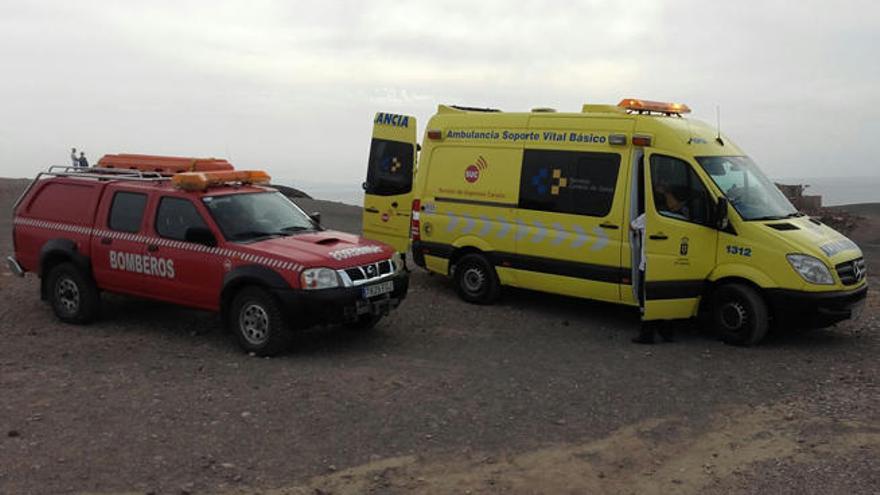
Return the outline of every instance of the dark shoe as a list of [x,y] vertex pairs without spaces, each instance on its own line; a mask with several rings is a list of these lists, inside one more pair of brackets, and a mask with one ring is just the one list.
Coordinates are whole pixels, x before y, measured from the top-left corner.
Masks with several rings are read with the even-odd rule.
[[670,327],[658,328],[658,332],[662,339],[666,342],[674,342],[674,329]]

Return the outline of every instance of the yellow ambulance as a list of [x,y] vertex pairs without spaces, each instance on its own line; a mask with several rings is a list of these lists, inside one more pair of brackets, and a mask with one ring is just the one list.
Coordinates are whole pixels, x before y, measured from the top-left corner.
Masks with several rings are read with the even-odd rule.
[[[420,147],[416,141],[416,119],[411,116],[383,113],[375,115],[365,188],[364,236],[392,244],[402,252],[409,248],[417,265],[452,278],[463,300],[487,305],[497,298],[503,285],[641,307],[644,320],[664,320],[708,316],[726,343],[757,344],[773,326],[826,326],[858,315],[867,295],[866,266],[858,245],[816,219],[799,213],[741,149],[711,126],[684,116],[691,111],[686,105],[625,98],[617,105],[584,105],[581,112],[564,113],[545,108],[521,113],[441,105],[428,123]],[[645,229],[633,228],[641,214]]]

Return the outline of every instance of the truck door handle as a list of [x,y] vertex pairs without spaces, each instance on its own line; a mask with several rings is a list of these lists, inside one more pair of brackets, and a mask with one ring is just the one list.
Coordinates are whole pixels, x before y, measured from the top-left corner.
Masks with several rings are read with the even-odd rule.
[[108,245],[112,244],[112,238],[108,237],[103,237],[100,239],[100,243],[103,245]]
[[608,223],[603,223],[599,225],[599,226],[606,229],[616,230],[619,229],[619,226],[614,224]]
[[657,234],[653,234],[649,236],[649,239],[654,240],[664,240],[668,239],[668,236],[661,232]]
[[371,213],[379,213],[379,210],[376,208],[371,207],[368,207],[364,208],[365,211]]
[[147,247],[147,251],[150,252],[154,252],[158,251],[159,248],[158,245],[154,244],[149,244]]

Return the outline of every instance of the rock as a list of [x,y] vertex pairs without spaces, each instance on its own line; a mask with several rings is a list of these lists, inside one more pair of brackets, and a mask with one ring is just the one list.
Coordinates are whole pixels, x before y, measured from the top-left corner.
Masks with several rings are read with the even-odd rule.
[[20,432],[19,432],[16,430],[10,430],[9,432],[8,430],[7,436],[10,438],[15,438],[20,437]]

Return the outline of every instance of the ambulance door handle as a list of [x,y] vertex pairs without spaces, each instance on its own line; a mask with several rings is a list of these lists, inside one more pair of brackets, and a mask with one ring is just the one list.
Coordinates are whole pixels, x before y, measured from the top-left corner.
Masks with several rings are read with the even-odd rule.
[[399,202],[395,201],[391,203],[391,206],[396,209],[398,207],[398,203]]
[[112,238],[108,237],[102,237],[100,241],[101,244],[104,245],[108,245],[112,244]]
[[667,240],[668,236],[661,232],[659,233],[650,235],[648,239],[655,240]]
[[599,225],[599,226],[606,229],[616,230],[620,227],[619,226],[614,224],[608,223],[603,223]]
[[371,207],[366,207],[365,210],[366,212],[373,213],[379,213],[379,211],[377,208]]
[[150,244],[148,245],[147,246],[147,251],[150,252],[154,252],[158,251],[159,248],[158,245],[154,244]]

